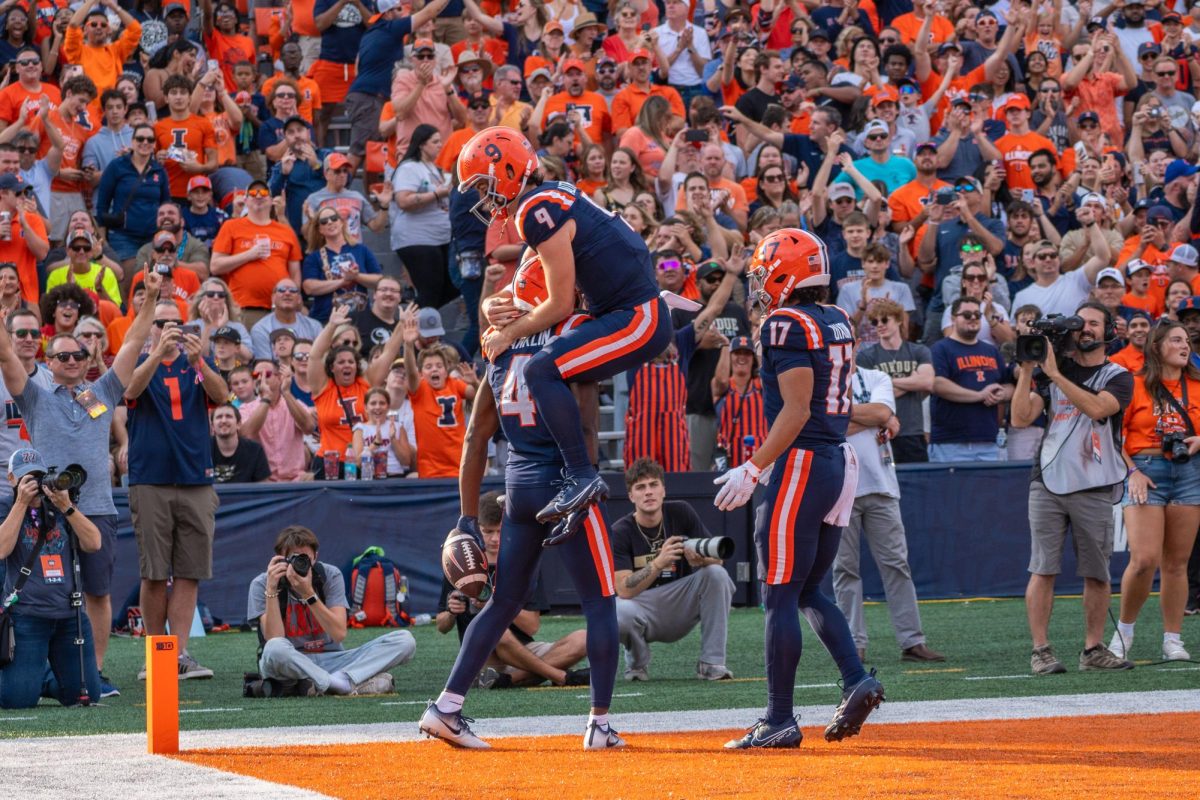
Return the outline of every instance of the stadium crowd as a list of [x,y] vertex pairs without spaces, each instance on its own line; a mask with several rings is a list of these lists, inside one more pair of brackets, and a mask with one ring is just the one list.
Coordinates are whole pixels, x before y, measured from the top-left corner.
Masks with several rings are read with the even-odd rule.
[[[1046,314],[1072,315],[1090,299],[1112,316],[1105,352],[1134,373],[1160,320],[1179,321],[1200,350],[1200,211],[1196,199],[1200,154],[1200,12],[1181,0],[973,3],[968,0],[611,0],[300,0],[276,6],[239,1],[2,0],[0,17],[0,308],[6,391],[0,456],[31,445],[55,465],[50,438],[87,427],[74,410],[107,427],[88,436],[89,488],[80,504],[107,543],[116,528],[110,486],[129,484],[143,562],[142,606],[149,627],[190,619],[197,584],[211,571],[212,483],[455,476],[480,369],[481,300],[510,284],[523,250],[516,224],[486,226],[470,212],[478,197],[457,191],[456,155],[475,133],[495,124],[519,130],[536,143],[542,174],[575,184],[646,240],[661,289],[698,302],[699,311],[674,310],[677,335],[666,351],[593,396],[592,433],[602,398],[614,407],[625,465],[652,458],[668,472],[723,469],[741,464],[766,432],[756,353],[758,315],[743,275],[749,250],[772,230],[800,226],[821,236],[832,267],[831,298],[857,326],[856,367],[890,378],[891,398],[860,425],[877,434],[885,469],[893,463],[1028,460],[1037,454],[1047,416],[1013,426],[1008,408],[1018,381],[1015,340]],[[202,545],[172,562],[140,529],[163,525],[196,528]],[[83,587],[92,620],[110,619],[111,554]],[[930,659],[914,606],[895,620],[902,649]],[[839,590],[855,603],[854,557],[839,563]],[[897,593],[912,588],[903,557],[893,558]],[[93,622],[97,662],[102,667],[107,624]],[[1133,431],[1142,447],[1158,447],[1163,429]],[[1189,611],[1196,609],[1200,558],[1194,557]],[[181,674],[208,672],[181,658]],[[184,435],[165,424],[189,419]]]

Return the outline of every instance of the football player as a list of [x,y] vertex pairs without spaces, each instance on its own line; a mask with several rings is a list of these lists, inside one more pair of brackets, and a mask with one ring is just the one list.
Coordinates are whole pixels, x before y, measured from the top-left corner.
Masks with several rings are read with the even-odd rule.
[[[479,388],[463,455],[460,483],[464,515],[457,528],[474,534],[479,528],[470,513],[477,501],[488,439],[501,427],[510,446],[506,470],[506,497],[495,583],[489,603],[470,623],[444,690],[422,715],[419,730],[461,748],[483,749],[489,746],[472,732],[461,711],[467,691],[533,589],[550,524],[537,521],[538,510],[555,494],[553,483],[564,465],[559,449],[543,420],[542,406],[531,398],[524,375],[537,354],[590,319],[576,314],[546,330],[516,339],[488,366],[487,385]],[[601,503],[589,504],[581,524],[586,535],[571,537],[565,544],[564,563],[576,587],[587,623],[587,651],[591,672],[590,687],[592,706],[583,741],[584,749],[606,749],[625,745],[609,723],[608,714],[616,673],[619,645],[615,601],[615,581],[605,513]],[[535,257],[523,260],[513,280],[513,295],[518,306],[536,309],[544,301],[539,260]],[[575,407],[576,400],[568,393],[567,402]]]
[[771,469],[756,521],[755,540],[764,591],[768,702],[766,713],[743,737],[726,743],[726,749],[798,747],[803,737],[792,711],[795,675],[801,654],[801,628],[796,607],[804,614],[840,669],[845,694],[824,737],[831,742],[857,734],[870,712],[884,700],[882,685],[865,671],[843,613],[819,588],[835,557],[857,486],[857,462],[845,439],[850,417],[853,331],[846,312],[826,304],[830,274],[827,252],[822,240],[804,230],[784,229],[767,235],[754,250],[749,270],[752,296],[767,312],[760,328],[761,370],[768,435],[749,460],[715,479],[720,488],[714,503],[720,510],[731,510],[747,503],[763,470]]
[[516,316],[511,297],[502,294],[484,308],[492,328],[483,337],[483,353],[493,360],[521,339],[541,334],[573,313],[577,285],[587,302],[590,318],[564,333],[528,359],[523,372],[528,395],[538,410],[539,420],[558,447],[564,464],[562,487],[536,515],[539,523],[567,520],[557,529],[557,541],[571,535],[587,516],[587,505],[607,496],[607,488],[589,458],[578,407],[566,382],[598,381],[644,363],[667,347],[673,329],[665,303],[660,299],[647,246],[622,218],[601,208],[571,183],[543,182],[533,148],[525,137],[510,128],[491,127],[473,136],[458,158],[459,191],[477,191],[481,198],[472,211],[486,223],[513,221],[521,240],[538,253],[544,269],[547,298],[531,312]]

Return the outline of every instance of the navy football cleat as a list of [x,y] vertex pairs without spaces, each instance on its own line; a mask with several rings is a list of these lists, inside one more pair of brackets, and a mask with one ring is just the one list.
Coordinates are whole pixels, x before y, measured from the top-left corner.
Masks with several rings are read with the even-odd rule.
[[490,745],[476,736],[471,730],[468,723],[475,721],[463,716],[461,712],[447,713],[440,711],[431,700],[419,721],[419,730],[429,736],[440,739],[454,746],[466,749],[490,749]]
[[560,544],[579,532],[587,518],[591,507],[591,502],[588,505],[567,515],[555,524],[550,534],[542,542],[543,547],[552,547]]
[[832,721],[825,731],[825,739],[831,742],[857,735],[870,713],[885,700],[883,685],[875,678],[876,670],[872,669],[869,675],[845,692],[842,702],[836,710]]
[[601,476],[597,475],[588,482],[581,484],[568,477],[564,478],[563,486],[559,494],[536,515],[537,522],[544,524],[557,521],[587,507],[591,503],[600,501],[608,496],[608,488]]
[[786,748],[798,748],[803,740],[803,735],[795,719],[791,717],[788,721],[773,726],[764,719],[760,719],[742,738],[731,740],[723,745],[727,749]]

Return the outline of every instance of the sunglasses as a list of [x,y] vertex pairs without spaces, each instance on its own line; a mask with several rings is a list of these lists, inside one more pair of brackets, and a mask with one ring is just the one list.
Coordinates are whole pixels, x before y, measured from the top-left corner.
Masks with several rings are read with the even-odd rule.
[[293,294],[300,294],[300,289],[293,287],[279,287],[275,289],[276,293],[292,295]]
[[974,312],[961,312],[955,316],[957,316],[969,320],[976,320],[981,319],[981,312],[976,311]]
[[103,335],[99,332],[95,331],[88,331],[84,332],[76,333],[76,337],[86,339],[99,338]]
[[35,339],[40,336],[40,332],[36,329],[14,329],[12,332],[12,337],[20,339]]
[[177,320],[157,319],[152,323],[159,329],[165,328],[166,325],[171,324],[179,324]]
[[680,261],[676,260],[664,260],[658,264],[658,270],[663,271],[668,271],[679,270],[682,266]]
[[977,282],[986,283],[988,279],[986,275],[974,274],[975,275],[965,276],[965,274],[962,278],[962,282]]
[[1082,130],[1095,130],[1100,126],[1096,123],[1092,122],[1087,123],[1081,123],[1078,127]]
[[703,282],[708,283],[720,283],[724,277],[719,273],[714,273],[707,276],[703,279]]
[[274,377],[276,373],[273,371],[256,371],[251,373],[254,379],[268,379]]
[[775,174],[773,175],[764,175],[762,180],[766,183],[782,183],[786,180],[782,174]]
[[72,360],[78,363],[81,363],[87,360],[89,356],[86,352],[81,350],[72,352],[63,352],[57,353],[51,356],[61,363],[65,364]]
[[481,67],[475,66],[467,66],[459,68],[459,72],[467,74],[482,72]]
[[34,58],[18,59],[15,63],[19,66],[26,67],[31,66],[40,65],[41,63],[40,59]]
[[900,94],[916,94],[917,92],[916,88],[912,86],[908,85],[902,85],[899,90]]
[[93,21],[95,22],[88,23],[87,27],[94,29],[105,28],[109,27],[107,21]]
[[156,141],[155,137],[149,136],[134,136],[131,140],[137,143],[148,144],[152,144]]
[[599,73],[615,73],[617,69],[615,65],[606,65],[604,66],[597,67],[596,71]]
[[987,95],[982,93],[974,92],[968,94],[968,100],[971,102],[978,102],[989,101],[992,99]]
[[436,57],[431,53],[422,53],[414,56],[414,59],[420,61],[425,61],[432,60]]
[[292,357],[295,361],[304,362],[309,361],[309,353],[293,353]]
[[153,248],[154,253],[163,254],[170,253],[174,251],[176,247],[173,243],[168,243]]
[[326,216],[318,219],[318,223],[321,225],[326,225],[335,222],[340,221],[340,216],[334,215],[332,216]]
[[961,246],[961,252],[966,253],[975,253],[982,252],[984,248],[981,244],[965,244]]
[[506,79],[501,82],[508,83],[514,85],[519,85],[523,82],[518,79]]
[[267,188],[257,187],[246,190],[246,197],[259,198],[267,198],[271,195]]
[[80,246],[74,246],[69,247],[71,251],[77,253],[88,253],[92,250],[91,246],[86,245]]
[[222,291],[212,290],[214,291],[205,291],[203,294],[204,297],[212,299],[225,299],[227,295]]
[[879,141],[884,140],[888,138],[888,134],[878,133],[880,134],[872,134],[866,137],[866,141]]
[[297,94],[290,92],[278,92],[274,95],[276,99],[297,99]]
[[841,203],[853,204],[855,201],[855,199],[850,197],[841,197],[831,201],[836,204],[843,204]]
[[1177,75],[1174,71],[1168,72],[1157,72],[1156,70],[1155,75],[1158,77],[1162,77],[1173,78]]
[[1058,254],[1055,252],[1043,252],[1039,253],[1036,253],[1034,257],[1036,260],[1040,260],[1045,261],[1054,259],[1058,257]]
[[871,325],[877,326],[881,326],[887,323],[891,318],[887,316],[875,318],[869,318],[868,321]]
[[80,308],[80,304],[76,301],[72,300],[62,300],[57,303],[56,308],[62,308],[78,310]]
[[955,185],[955,192],[966,193],[972,193],[976,191],[976,187],[971,184],[964,184],[960,185]]
[[38,148],[29,146],[18,146],[16,149],[19,153],[24,154],[36,154]]
[[1159,54],[1152,52],[1148,52],[1143,54],[1138,58],[1142,61],[1152,60],[1158,58]]
[[1039,91],[1043,93],[1061,93],[1061,89],[1058,87],[1042,87]]

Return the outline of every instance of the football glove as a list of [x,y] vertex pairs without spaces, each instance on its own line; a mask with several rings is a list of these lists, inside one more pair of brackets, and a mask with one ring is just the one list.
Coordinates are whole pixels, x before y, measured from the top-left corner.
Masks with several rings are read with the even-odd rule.
[[748,460],[739,466],[728,471],[714,480],[714,484],[722,486],[715,497],[714,504],[719,510],[726,511],[735,509],[745,504],[750,498],[762,472],[758,467]]

